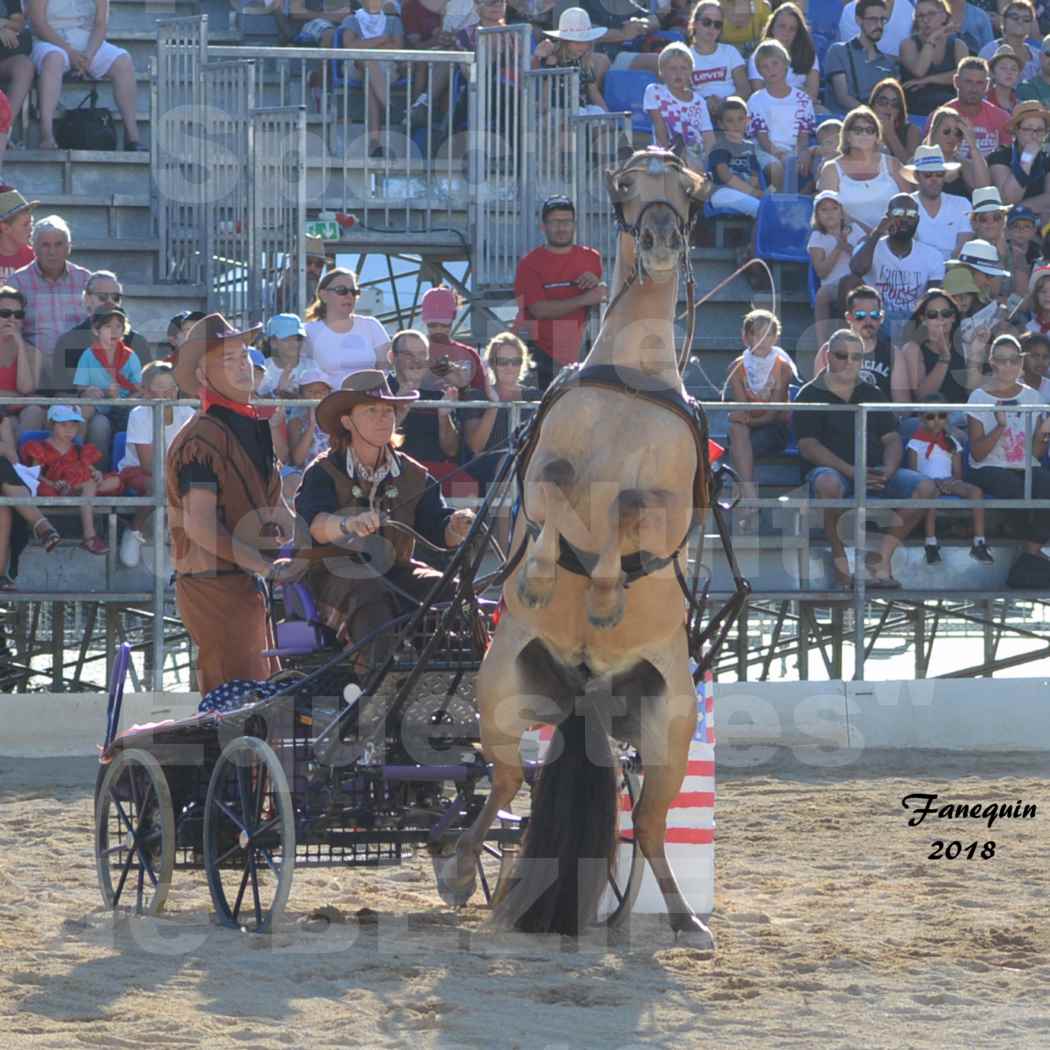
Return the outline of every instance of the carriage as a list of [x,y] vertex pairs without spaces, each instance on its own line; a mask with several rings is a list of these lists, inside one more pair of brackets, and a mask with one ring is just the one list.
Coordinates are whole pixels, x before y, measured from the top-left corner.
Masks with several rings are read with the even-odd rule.
[[[295,869],[396,865],[422,849],[438,863],[478,814],[487,795],[489,767],[481,756],[473,680],[499,614],[499,604],[489,597],[506,568],[481,577],[479,571],[490,544],[489,518],[496,486],[479,513],[467,542],[454,554],[434,592],[453,596],[441,602],[421,602],[360,643],[346,649],[317,619],[309,591],[300,582],[284,586],[283,618],[275,623],[276,651],[286,668],[267,683],[242,683],[241,703],[233,710],[210,710],[182,720],[137,727],[118,734],[129,649],[120,647],[113,671],[95,800],[96,862],[102,898],[108,908],[155,915],[163,909],[176,870],[204,870],[218,922],[253,932],[270,931],[287,905]],[[486,837],[476,872],[487,903],[497,898],[528,823],[527,801],[521,814],[504,811]],[[604,921],[615,924],[626,914],[640,883],[643,862],[633,840],[625,835],[610,881]],[[639,762],[636,753],[620,749],[622,788],[631,803],[638,791]],[[394,636],[377,658],[377,636]],[[533,781],[539,763],[530,760],[527,780]]]

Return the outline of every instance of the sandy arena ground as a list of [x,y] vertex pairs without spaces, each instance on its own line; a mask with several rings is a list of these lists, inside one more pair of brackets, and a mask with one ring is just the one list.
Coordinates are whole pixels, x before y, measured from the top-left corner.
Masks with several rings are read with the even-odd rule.
[[[686,1047],[925,1048],[1050,1047],[1050,912],[1047,901],[1050,830],[1050,757],[867,753],[843,768],[825,770],[783,751],[750,768],[745,755],[719,752],[716,954],[678,948],[656,920],[637,921],[625,946],[486,932],[482,907],[473,905],[458,917],[441,905],[422,859],[388,872],[337,871],[294,878],[290,907],[291,929],[266,939],[211,927],[204,874],[176,873],[164,923],[130,920],[115,924],[99,907],[92,846],[91,813],[95,766],[91,760],[0,760],[0,1048],[154,1047],[263,1048],[385,1047],[556,1050],[649,1046]],[[979,820],[907,826],[900,798],[915,791],[940,793],[942,801],[1027,801],[1039,805],[1037,819],[1001,822],[991,833]],[[927,860],[934,838],[997,842],[991,860]],[[345,922],[302,922],[321,904]],[[358,924],[361,907],[380,913],[378,925]]]

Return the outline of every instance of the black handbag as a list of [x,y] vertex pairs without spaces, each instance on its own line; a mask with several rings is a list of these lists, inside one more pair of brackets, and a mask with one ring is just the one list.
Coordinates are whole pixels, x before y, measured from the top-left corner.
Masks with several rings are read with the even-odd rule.
[[30,29],[24,29],[18,35],[18,43],[13,47],[0,45],[0,60],[19,55],[30,55],[32,48],[32,37]]
[[67,110],[57,117],[54,124],[55,138],[59,147],[64,149],[98,151],[106,150],[111,151],[117,149],[117,132],[112,112],[108,108],[98,106],[98,92],[93,88],[75,108]]

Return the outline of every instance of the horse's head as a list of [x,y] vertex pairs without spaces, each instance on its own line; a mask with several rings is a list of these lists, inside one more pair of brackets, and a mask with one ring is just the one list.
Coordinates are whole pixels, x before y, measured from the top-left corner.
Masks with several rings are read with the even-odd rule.
[[662,282],[674,275],[688,246],[689,231],[696,211],[710,193],[709,179],[688,168],[677,154],[668,150],[650,148],[632,153],[621,166],[606,173],[610,198],[616,210],[621,230],[635,237],[639,274]]

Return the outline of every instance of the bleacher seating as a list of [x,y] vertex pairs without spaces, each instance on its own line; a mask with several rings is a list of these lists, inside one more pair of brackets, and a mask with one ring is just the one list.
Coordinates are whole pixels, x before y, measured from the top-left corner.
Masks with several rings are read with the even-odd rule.
[[113,435],[110,462],[111,470],[115,472],[119,470],[120,464],[126,454],[127,435],[127,431],[120,431]]
[[603,85],[603,93],[610,112],[630,112],[632,119],[632,130],[637,134],[651,135],[653,130],[652,125],[642,106],[645,90],[650,83],[659,83],[659,79],[655,74],[645,71],[612,69],[607,73]]
[[760,203],[756,223],[755,248],[757,256],[768,261],[808,264],[809,259],[806,246],[809,236],[814,198],[798,194],[772,194],[764,197]]

